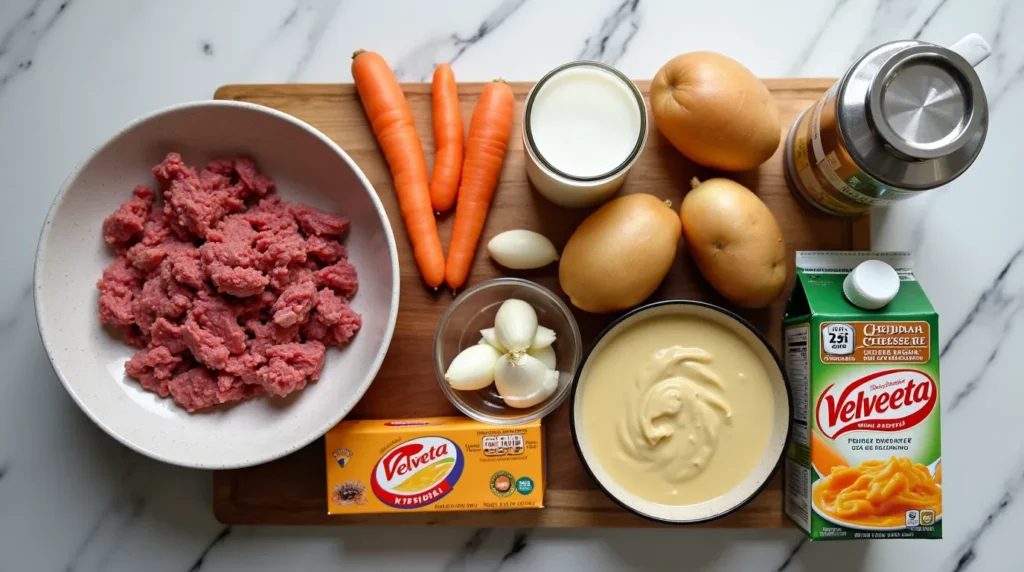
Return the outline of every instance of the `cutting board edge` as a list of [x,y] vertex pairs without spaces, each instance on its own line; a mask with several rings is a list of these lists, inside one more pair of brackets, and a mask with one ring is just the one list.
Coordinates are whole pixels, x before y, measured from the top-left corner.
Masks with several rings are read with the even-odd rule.
[[[308,95],[318,95],[336,93],[340,90],[354,89],[353,83],[272,83],[270,84],[225,84],[216,89],[213,99],[220,100],[238,100],[258,89],[263,97],[275,91],[294,93],[302,92]],[[762,81],[770,91],[811,91],[820,92],[826,90],[836,82],[836,78],[767,78]],[[429,83],[401,83],[403,90],[417,93],[429,91],[431,87]],[[460,89],[470,88],[481,89],[488,82],[459,82]],[[633,80],[643,90],[647,90],[651,80]],[[532,85],[534,81],[509,81],[508,84]]]

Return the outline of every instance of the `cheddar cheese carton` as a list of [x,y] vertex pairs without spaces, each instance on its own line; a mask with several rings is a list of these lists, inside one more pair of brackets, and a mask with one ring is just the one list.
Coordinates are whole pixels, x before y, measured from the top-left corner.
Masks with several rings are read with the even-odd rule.
[[328,514],[478,510],[499,510],[543,507],[544,479],[544,459],[540,421],[512,427],[501,427],[485,424],[461,417],[401,420],[344,421],[326,434],[327,498]]
[[[939,394],[938,316],[914,275],[909,253],[825,252],[797,252],[795,286],[786,308],[784,320],[785,362],[793,400],[793,422],[785,463],[785,513],[814,540],[868,538],[918,538],[937,539],[942,537],[942,469]],[[851,304],[843,294],[843,280],[861,261],[880,259],[895,268],[900,279],[897,296],[880,310],[865,310]]]

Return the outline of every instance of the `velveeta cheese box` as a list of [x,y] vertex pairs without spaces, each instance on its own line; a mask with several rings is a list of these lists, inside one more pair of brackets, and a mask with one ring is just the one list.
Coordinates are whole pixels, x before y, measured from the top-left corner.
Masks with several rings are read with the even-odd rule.
[[461,417],[400,420],[344,421],[326,434],[327,497],[328,513],[332,515],[396,512],[523,509],[543,507],[544,477],[543,433],[540,421],[512,427],[502,427],[485,424]]
[[[797,282],[784,314],[785,364],[793,398],[793,422],[785,465],[785,513],[814,540],[869,538],[941,538],[943,525],[938,316],[913,274],[910,254],[899,253],[797,252]],[[893,267],[900,279],[896,297],[880,310],[864,310],[847,301],[842,282],[853,268],[868,259],[879,259]]]

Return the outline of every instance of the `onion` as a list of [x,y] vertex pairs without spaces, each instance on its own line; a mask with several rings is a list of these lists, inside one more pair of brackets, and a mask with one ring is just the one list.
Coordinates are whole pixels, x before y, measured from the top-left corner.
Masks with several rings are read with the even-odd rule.
[[559,259],[553,243],[541,234],[527,230],[511,230],[499,234],[490,240],[487,247],[492,258],[501,265],[511,269],[535,269],[545,266]]
[[555,352],[552,346],[549,345],[544,347],[538,348],[531,347],[528,351],[528,355],[535,357],[543,363],[547,367],[552,370],[556,369],[557,361]]
[[529,397],[535,394],[541,389],[550,370],[544,363],[534,357],[524,353],[515,358],[508,354],[501,356],[497,361],[494,367],[494,377],[496,389],[501,396],[522,399]]
[[531,345],[531,349],[537,349],[547,347],[552,345],[556,339],[556,334],[554,330],[542,326],[538,326],[537,331]]
[[483,340],[488,344],[495,348],[501,353],[507,353],[508,350],[498,341],[496,334],[495,328],[487,328],[480,331]]
[[546,400],[554,393],[558,386],[559,372],[549,369],[542,383],[536,392],[528,396],[521,398],[508,396],[503,398],[507,406],[515,408],[527,408],[541,403]]
[[455,390],[478,390],[487,387],[494,381],[495,365],[501,354],[498,350],[487,344],[478,344],[469,347],[462,351],[454,358],[445,374],[445,379]]
[[521,300],[515,299],[508,299],[500,306],[495,319],[495,336],[499,344],[505,348],[515,356],[525,352],[532,344],[538,328],[538,321],[536,313],[531,305]]

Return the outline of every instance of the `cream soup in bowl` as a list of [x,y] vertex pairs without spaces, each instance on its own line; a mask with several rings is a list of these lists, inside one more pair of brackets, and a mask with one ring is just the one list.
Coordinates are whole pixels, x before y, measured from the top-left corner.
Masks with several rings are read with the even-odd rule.
[[668,523],[695,523],[721,517],[752,499],[769,480],[783,453],[789,429],[790,396],[778,357],[760,333],[742,318],[714,305],[690,301],[668,301],[651,304],[624,315],[600,335],[577,374],[572,399],[572,435],[585,466],[605,492],[616,502],[641,516]]

